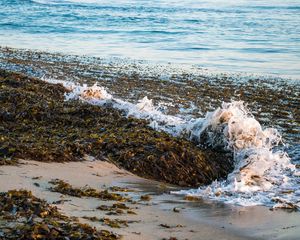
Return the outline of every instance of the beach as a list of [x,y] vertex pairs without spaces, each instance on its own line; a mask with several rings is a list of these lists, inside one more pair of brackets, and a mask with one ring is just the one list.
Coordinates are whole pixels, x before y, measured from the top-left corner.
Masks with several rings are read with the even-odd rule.
[[[298,239],[299,233],[299,214],[281,211],[271,211],[263,207],[242,208],[198,200],[190,201],[184,200],[183,196],[175,198],[167,193],[177,187],[139,178],[109,163],[96,160],[92,161],[88,160],[83,162],[61,163],[45,163],[33,161],[21,161],[20,166],[2,166],[0,174],[0,191],[7,191],[13,189],[25,189],[31,191],[36,196],[45,200],[49,203],[57,206],[60,211],[70,217],[77,217],[82,223],[87,223],[100,229],[108,230],[123,236],[122,239],[212,239],[220,238],[225,239]],[[126,203],[136,214],[107,215],[109,211],[102,211],[96,208],[101,205],[111,205],[117,201],[105,201],[90,197],[75,197],[50,191],[51,184],[48,182],[53,179],[59,179],[67,182],[76,187],[88,186],[98,189],[106,189],[110,187],[118,187],[131,189],[125,195],[131,197],[137,203]],[[113,228],[98,222],[90,221],[84,218],[89,217],[120,219],[128,221],[128,227]],[[146,194],[150,195],[152,199],[145,201],[139,200]],[[80,175],[77,173],[80,168]]]
[[[124,118],[112,108],[112,103],[104,105],[93,105],[77,100],[69,102],[64,100],[70,90],[62,86],[65,78],[71,79],[69,72],[61,72],[59,78],[56,74],[60,65],[33,59],[41,59],[44,53],[3,49],[1,63],[4,69],[19,71],[24,74],[6,71],[2,71],[1,92],[12,100],[2,102],[1,118],[7,129],[16,129],[10,132],[2,127],[1,174],[0,192],[24,189],[53,206],[57,206],[59,211],[72,219],[84,223],[101,230],[107,230],[116,236],[127,239],[297,239],[299,235],[299,213],[293,209],[275,209],[264,206],[240,206],[233,204],[225,204],[220,201],[212,200],[205,196],[188,197],[184,194],[174,195],[172,192],[199,186],[202,181],[212,181],[209,175],[193,175],[188,165],[180,165],[181,171],[193,176],[191,180],[176,173],[175,163],[183,150],[177,147],[183,144],[196,154],[205,151],[203,156],[211,156],[208,150],[195,150],[192,143],[177,139],[146,127],[149,123],[133,118]],[[170,154],[165,167],[173,170],[160,175],[150,169],[156,168],[157,164],[145,165],[135,162],[130,163],[135,153],[140,163],[153,153],[159,157],[163,152],[151,145],[152,138],[154,142],[165,141],[173,143],[165,146],[163,151],[175,151],[176,157]],[[122,136],[122,131],[129,135],[126,126],[130,123],[133,133],[145,134],[144,137],[133,138],[131,143],[126,143],[126,150],[131,146],[131,155],[122,153],[122,142],[112,145],[115,137],[103,135],[106,131],[116,134],[115,129]],[[146,87],[151,96],[151,91],[156,92],[149,79],[144,86],[137,87],[140,81],[123,76],[118,81],[128,84],[119,96],[133,102],[137,96],[129,94],[130,89],[142,90]],[[71,196],[73,189],[83,193],[89,187],[98,191],[108,190],[116,200],[102,200],[94,196]],[[231,169],[229,152],[219,151],[210,161],[219,155],[225,157],[228,165],[224,168],[224,161],[214,163],[221,165],[212,171],[218,173],[222,164],[225,176]],[[59,181],[70,184],[70,190],[60,193],[53,191],[53,185]],[[23,101],[19,101],[17,111],[13,114],[7,103],[15,100],[9,96],[20,96]],[[123,90],[109,80],[98,81],[108,89],[112,87],[113,91]],[[115,193],[131,199],[125,206],[109,208],[115,204],[119,204],[121,199]],[[48,82],[36,78],[42,68],[48,79],[61,79],[61,82],[52,80]],[[287,136],[293,139],[297,125],[289,125]],[[89,78],[81,78],[80,84],[94,84],[96,80]],[[100,123],[106,123],[104,133],[94,121],[102,115]],[[38,98],[43,110],[35,103],[32,108],[26,103]],[[176,106],[171,106],[167,113],[174,114],[181,110]],[[120,123],[111,126],[110,115]],[[99,97],[100,92],[85,92],[93,96]],[[208,87],[214,97],[214,83]],[[110,140],[99,149],[98,144],[104,144],[102,138]],[[64,128],[62,122],[67,120],[70,128]],[[66,59],[64,55],[46,55],[59,58]],[[17,115],[25,108],[28,115]],[[76,114],[84,118],[83,122],[76,118]],[[117,72],[118,67],[114,67],[109,73]],[[141,148],[145,148],[143,155],[138,154]],[[30,60],[24,58],[24,54],[31,56]],[[181,103],[186,105],[189,101],[183,99]],[[297,163],[297,150],[293,159]],[[56,112],[64,111],[59,118]],[[17,121],[11,121],[15,116],[19,116]],[[87,133],[78,126],[85,126]],[[73,116],[72,120],[67,118],[69,113]],[[72,61],[65,66],[73,66]],[[37,123],[37,127],[27,127]],[[175,86],[182,83],[172,82]],[[296,95],[292,101],[298,101]],[[274,91],[274,98],[279,93]],[[60,124],[55,124],[55,117]],[[78,141],[72,142],[75,136]],[[116,218],[119,222],[110,221]],[[45,97],[48,105],[43,102]],[[21,121],[27,121],[24,126]],[[27,129],[25,135],[22,129]],[[138,139],[148,139],[144,142]],[[193,162],[186,162],[193,166]],[[200,182],[193,182],[196,178]],[[103,210],[97,209],[101,205]],[[78,76],[82,73],[79,69]],[[44,129],[42,122],[46,124]],[[10,125],[16,123],[21,125]]]
[[159,0],[151,1],[129,0],[2,0],[0,10],[0,239],[49,239],[150,240],[249,239],[298,240],[300,235],[300,47],[300,6],[298,0],[203,0],[199,1]]

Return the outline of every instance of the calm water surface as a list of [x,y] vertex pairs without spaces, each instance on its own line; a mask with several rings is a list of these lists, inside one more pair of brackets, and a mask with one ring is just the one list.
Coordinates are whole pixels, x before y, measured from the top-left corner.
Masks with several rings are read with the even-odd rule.
[[241,71],[250,73],[273,74],[300,79],[300,0],[222,0],[206,0],[202,1],[180,0],[157,0],[151,1],[103,0],[0,0],[0,45],[13,47],[39,49],[49,51],[104,57],[116,57],[146,60],[157,62],[173,62],[183,64],[193,64],[206,68],[229,72]]

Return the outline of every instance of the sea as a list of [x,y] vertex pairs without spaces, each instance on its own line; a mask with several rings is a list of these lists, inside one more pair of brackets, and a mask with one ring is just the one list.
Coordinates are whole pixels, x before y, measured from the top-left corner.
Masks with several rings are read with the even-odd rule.
[[204,68],[229,72],[246,72],[281,75],[300,79],[300,0],[171,0],[55,0],[0,0],[0,45],[25,48],[62,52],[69,54],[82,54],[101,57],[116,57],[159,62],[167,62],[197,65]]
[[[109,103],[125,112],[127,116],[147,119],[151,127],[159,131],[164,131],[175,136],[183,137],[204,146],[233,152],[235,164],[235,169],[227,178],[199,188],[173,192],[173,194],[198,196],[207,199],[245,206],[262,205],[274,208],[300,209],[300,118],[299,114],[300,100],[300,0],[280,0],[212,0],[208,1],[172,0],[137,1],[121,0],[0,0],[0,67],[19,71],[42,78],[46,81],[64,84],[70,91],[65,100],[76,99],[99,105]],[[124,89],[113,86],[118,74],[122,76],[124,83],[133,77],[142,81],[168,81],[177,89],[185,89],[187,94],[183,96],[170,90],[167,98],[150,84],[141,86],[127,94],[120,94]],[[87,99],[83,96],[86,91],[99,93],[100,99]],[[190,92],[197,93],[197,86],[203,87],[204,81],[209,95],[199,89],[199,96],[190,97]],[[82,84],[82,79],[95,79],[95,85]],[[225,102],[218,91],[231,92]],[[178,106],[175,112],[167,111],[174,106]],[[267,96],[273,96],[274,103],[267,100]],[[250,102],[242,102],[241,98],[249,99]],[[134,102],[135,95],[141,97]],[[180,105],[180,101],[190,104]],[[151,95],[157,100],[152,102]]]

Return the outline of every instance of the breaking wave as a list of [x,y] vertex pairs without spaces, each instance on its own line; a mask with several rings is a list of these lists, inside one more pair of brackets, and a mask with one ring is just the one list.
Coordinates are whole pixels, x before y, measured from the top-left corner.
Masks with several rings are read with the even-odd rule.
[[299,173],[291,162],[289,156],[284,152],[277,149],[278,145],[283,144],[281,136],[277,130],[273,128],[269,128],[263,129],[259,122],[252,115],[242,102],[236,101],[229,103],[223,103],[221,107],[212,112],[208,113],[204,119],[199,119],[194,121],[189,130],[191,139],[195,140],[201,144],[214,148],[222,148],[233,152],[235,165],[234,171],[228,175],[227,179],[223,181],[216,181],[207,187],[201,187],[197,189],[179,191],[175,194],[185,194],[195,196],[199,196],[247,206],[252,205],[265,205],[269,206],[298,209],[300,206],[299,196],[300,192],[297,188],[297,177]]
[[300,203],[299,199],[300,193],[298,180],[300,175],[287,154],[279,149],[278,146],[284,144],[280,134],[275,128],[263,128],[247,108],[243,102],[239,101],[234,101],[226,103],[212,112],[208,112],[204,118],[192,119],[188,119],[184,116],[174,116],[165,114],[155,107],[151,99],[145,97],[135,104],[115,98],[104,89],[96,84],[90,87],[86,85],[80,85],[70,82],[46,79],[46,81],[54,83],[61,83],[70,91],[64,95],[66,100],[77,99],[96,105],[109,105],[120,110],[124,111],[127,117],[132,116],[137,118],[149,120],[151,127],[159,131],[164,131],[176,136],[185,136],[190,140],[203,147],[208,147],[214,149],[221,149],[232,152],[234,156],[234,171],[228,175],[227,180],[215,181],[211,185],[195,189],[178,191],[171,193],[195,196],[217,200],[229,203],[247,206],[254,205],[263,205],[270,206],[274,208],[285,208],[300,209]]

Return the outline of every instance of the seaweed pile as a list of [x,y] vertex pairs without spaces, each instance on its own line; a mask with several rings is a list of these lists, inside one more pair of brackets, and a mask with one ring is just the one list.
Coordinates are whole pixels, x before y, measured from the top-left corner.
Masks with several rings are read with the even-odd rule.
[[[117,202],[119,203],[115,203],[111,206],[105,205],[101,205],[97,207],[97,209],[103,211],[107,211],[106,215],[119,215],[126,214],[137,215],[137,213],[131,209],[126,205],[123,203]],[[131,203],[134,203],[132,200]],[[126,213],[125,211],[126,209]]]
[[[0,47],[0,68],[24,73],[30,76],[71,81],[78,83],[91,85],[97,82],[114,93],[114,97],[120,98],[130,102],[136,102],[145,96],[157,103],[160,103],[164,111],[169,114],[192,114],[194,118],[205,117],[205,113],[212,111],[221,105],[223,101],[228,102],[232,100],[245,102],[258,121],[265,126],[273,126],[277,129],[282,129],[283,138],[292,145],[299,141],[300,128],[299,127],[300,121],[299,96],[300,86],[296,80],[276,78],[278,77],[239,74],[215,73],[196,68],[169,64],[165,65],[122,61],[113,61],[92,57],[71,55],[55,54],[46,52]],[[294,158],[299,159],[299,155]]]
[[42,200],[33,196],[31,192],[24,190],[11,190],[11,191],[0,193],[0,239],[78,239],[90,239],[109,240],[118,239],[120,237],[106,230],[98,230],[86,224],[81,224],[75,220],[61,214],[56,207],[51,206]]
[[112,193],[107,190],[99,191],[95,189],[90,187],[80,188],[76,188],[71,185],[70,184],[59,179],[56,179],[49,182],[50,183],[54,185],[55,186],[50,188],[50,190],[54,192],[57,192],[71,196],[80,197],[92,197],[97,198],[103,200],[110,200],[125,201],[129,199],[127,198],[126,198],[116,193]]
[[92,156],[98,159],[107,160],[140,176],[183,186],[197,186],[209,183],[216,179],[223,178],[233,169],[232,156],[226,153],[199,148],[192,143],[183,139],[175,138],[166,133],[155,131],[149,127],[147,121],[124,117],[122,111],[114,109],[108,106],[95,106],[75,100],[69,101],[64,101],[64,93],[68,91],[60,84],[51,84],[19,74],[0,70],[0,164],[10,164],[21,158],[43,161],[82,161],[86,155]]

